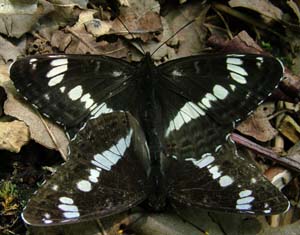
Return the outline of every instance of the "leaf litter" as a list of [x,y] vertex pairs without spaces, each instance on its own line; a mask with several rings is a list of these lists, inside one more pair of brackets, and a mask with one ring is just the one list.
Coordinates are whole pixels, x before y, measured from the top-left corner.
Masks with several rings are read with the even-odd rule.
[[[285,7],[270,1],[256,1],[250,4],[244,1],[232,0],[227,4],[216,1],[211,4],[193,1],[186,1],[181,5],[170,4],[166,0],[162,5],[155,1],[137,1],[133,0],[119,1],[119,17],[123,24],[116,18],[106,3],[101,5],[96,1],[70,1],[28,1],[22,5],[14,5],[14,1],[4,1],[4,5],[0,5],[0,31],[4,37],[0,39],[0,48],[5,48],[0,51],[3,63],[7,63],[23,54],[66,53],[79,53],[102,54],[123,58],[132,61],[138,61],[141,57],[140,44],[147,51],[154,51],[160,44],[168,39],[183,25],[194,18],[199,17],[194,23],[177,34],[162,47],[154,57],[157,63],[174,58],[213,51],[226,52],[268,53],[258,45],[271,45],[268,50],[273,53],[282,53],[282,59],[292,64],[291,68],[295,71],[300,71],[299,67],[295,67],[299,58],[299,5],[294,1],[288,1]],[[237,128],[240,132],[252,136],[251,141],[258,141],[260,147],[277,149],[280,145],[281,153],[287,153],[283,158],[299,155],[299,147],[291,153],[289,149],[299,143],[299,110],[290,110],[286,111],[286,107],[277,106],[275,101],[284,97],[288,102],[299,103],[299,77],[290,72],[288,78],[281,83],[275,94],[269,101],[271,109],[267,111],[259,107],[255,114]],[[64,135],[63,130],[43,118],[35,111],[17,97],[5,71],[7,67],[0,70],[0,84],[5,90],[7,97],[4,107],[4,115],[23,121],[25,125],[18,121],[3,122],[3,130],[8,129],[17,122],[21,131],[16,133],[8,131],[13,137],[7,136],[7,144],[17,142],[14,152],[27,142],[29,137],[38,143],[48,148],[57,150],[66,155],[68,141]],[[214,220],[209,220],[205,214],[202,221],[207,221],[196,225],[206,227],[207,224],[214,224],[213,234],[224,234],[221,227],[231,234],[233,230],[226,227],[226,223],[217,219],[219,215],[214,215]],[[144,223],[137,230],[144,226],[148,229],[165,220],[163,229],[173,234],[180,234],[180,230],[172,227],[173,219],[159,218],[153,217],[150,224]],[[269,227],[265,220],[259,220],[257,230],[248,229],[247,234],[277,234],[275,230]],[[283,172],[290,175],[292,167],[285,166],[280,172],[266,160],[259,160],[267,166],[267,172],[273,172],[272,177],[279,179]],[[299,228],[295,224],[279,228],[282,234],[291,234]],[[232,220],[238,224],[243,220],[234,216]],[[297,178],[290,177],[287,181],[296,182]],[[297,204],[297,198],[291,198],[294,204]],[[145,230],[141,230],[140,234],[147,234]],[[128,28],[132,35],[125,29],[124,25]],[[278,113],[286,115],[283,119]],[[94,229],[90,224],[86,227]],[[271,120],[269,115],[275,115]],[[26,45],[26,53],[23,46]],[[112,223],[108,219],[107,224]],[[294,53],[289,54],[287,50]],[[9,150],[9,146],[4,149]],[[296,206],[293,210],[298,210]]]

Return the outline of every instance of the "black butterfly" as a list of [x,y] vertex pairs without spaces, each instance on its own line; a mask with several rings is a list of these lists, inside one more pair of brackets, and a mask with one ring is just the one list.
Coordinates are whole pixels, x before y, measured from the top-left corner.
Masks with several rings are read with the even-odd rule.
[[156,210],[162,210],[167,202],[175,207],[183,205],[229,212],[256,214],[274,214],[284,212],[289,206],[289,202],[275,187],[262,176],[251,162],[237,152],[234,144],[228,136],[237,121],[243,119],[270,94],[283,75],[283,67],[279,61],[267,56],[247,54],[209,55],[192,56],[170,61],[159,66],[155,66],[148,52],[141,62],[134,65],[119,59],[95,55],[48,55],[31,57],[19,60],[12,65],[10,75],[15,85],[24,97],[42,113],[64,126],[72,138],[70,145],[70,158],[44,186],[32,197],[23,213],[24,222],[32,225],[41,226],[75,222],[111,215],[125,210],[146,200],[150,206]]

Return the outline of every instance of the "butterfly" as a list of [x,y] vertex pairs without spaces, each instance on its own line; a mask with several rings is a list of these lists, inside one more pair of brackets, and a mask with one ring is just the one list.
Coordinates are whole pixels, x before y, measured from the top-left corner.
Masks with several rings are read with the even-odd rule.
[[38,191],[29,201],[22,215],[23,220],[28,224],[36,226],[45,226],[78,222],[107,216],[124,211],[146,201],[153,210],[162,211],[167,204],[174,207],[189,206],[200,209],[217,210],[226,212],[268,215],[282,213],[288,209],[289,203],[284,195],[260,174],[252,162],[245,156],[238,152],[229,135],[237,122],[246,118],[275,88],[283,75],[283,67],[280,61],[268,56],[251,54],[210,54],[185,57],[169,61],[156,66],[147,52],[138,64],[132,64],[123,60],[99,55],[46,55],[29,57],[18,60],[11,66],[10,76],[19,92],[41,113],[65,127],[71,139],[69,159]]

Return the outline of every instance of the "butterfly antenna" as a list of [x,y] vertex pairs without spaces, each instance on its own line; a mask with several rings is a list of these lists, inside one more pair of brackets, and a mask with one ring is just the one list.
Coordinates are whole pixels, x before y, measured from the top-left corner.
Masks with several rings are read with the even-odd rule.
[[164,45],[178,34],[178,33],[191,24],[196,21],[197,18],[196,18],[192,20],[187,23],[180,28],[170,37],[162,43],[152,52],[151,57]]
[[[131,39],[136,39],[133,33],[129,31],[129,30],[125,24],[123,22],[117,15],[116,17],[123,26],[128,32],[131,36],[133,38]],[[143,54],[145,55],[145,52],[141,44],[139,44],[141,43],[137,41],[138,45],[140,48]]]

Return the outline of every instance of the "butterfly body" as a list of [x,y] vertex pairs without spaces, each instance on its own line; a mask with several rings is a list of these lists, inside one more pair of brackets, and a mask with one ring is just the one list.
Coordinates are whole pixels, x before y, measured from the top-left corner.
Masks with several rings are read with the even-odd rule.
[[289,204],[285,197],[262,176],[247,157],[239,154],[228,136],[235,123],[244,118],[271,93],[282,77],[283,69],[279,60],[266,56],[246,54],[204,55],[181,58],[156,66],[149,55],[147,53],[141,62],[134,65],[119,59],[93,55],[50,55],[25,58],[14,63],[11,68],[10,75],[20,93],[42,113],[64,127],[71,137],[69,159],[45,185],[30,200],[23,214],[23,219],[29,224],[41,226],[69,223],[111,215],[132,207],[146,200],[154,210],[161,210],[168,200],[173,207],[183,205],[229,212],[255,214],[272,214],[282,212],[288,208]]

